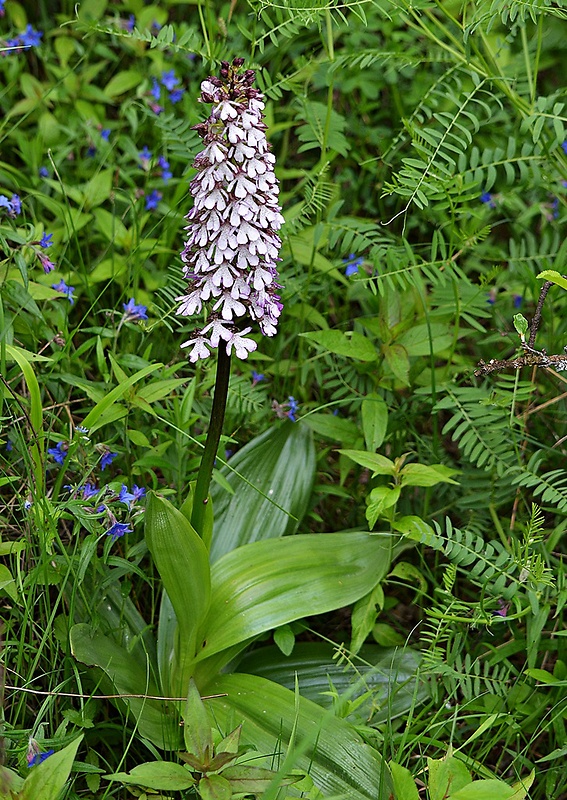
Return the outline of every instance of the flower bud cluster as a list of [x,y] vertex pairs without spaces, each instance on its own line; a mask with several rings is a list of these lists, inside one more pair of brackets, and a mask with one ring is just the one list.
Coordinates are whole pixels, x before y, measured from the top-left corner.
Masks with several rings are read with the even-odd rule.
[[193,362],[205,358],[222,343],[229,356],[233,350],[238,358],[245,359],[258,345],[247,336],[253,327],[242,327],[241,319],[246,317],[258,322],[260,330],[266,336],[275,335],[282,306],[278,295],[277,270],[281,241],[277,233],[284,221],[278,201],[279,187],[274,171],[275,159],[266,138],[262,112],[264,108],[263,95],[252,87],[255,77],[254,70],[240,71],[244,59],[234,59],[233,63],[223,62],[219,78],[212,77],[202,82],[200,102],[213,104],[209,119],[195,127],[205,146],[193,162],[197,172],[190,186],[195,204],[187,216],[187,240],[181,256],[189,285],[187,294],[179,298],[178,315],[191,316],[207,310],[206,324],[181,346],[191,348],[189,359]]

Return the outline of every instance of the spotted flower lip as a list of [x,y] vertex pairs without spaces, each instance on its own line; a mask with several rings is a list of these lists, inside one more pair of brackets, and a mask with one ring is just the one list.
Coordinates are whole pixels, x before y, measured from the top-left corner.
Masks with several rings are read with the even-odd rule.
[[258,347],[256,341],[248,336],[254,328],[247,322],[256,322],[262,334],[273,337],[283,307],[280,300],[277,267],[281,242],[277,233],[284,221],[278,201],[279,187],[274,171],[275,160],[266,137],[263,119],[264,99],[259,90],[253,88],[255,74],[253,70],[241,70],[244,60],[237,57],[232,63],[222,62],[220,77],[211,77],[201,83],[200,102],[213,106],[207,121],[194,126],[203,141],[204,148],[196,157],[193,165],[197,172],[190,185],[195,204],[187,215],[186,240],[181,256],[188,285],[187,293],[177,298],[179,316],[192,316],[206,312],[206,323],[180,346],[190,349],[189,360],[193,362],[206,358],[212,350],[221,347],[243,360]]

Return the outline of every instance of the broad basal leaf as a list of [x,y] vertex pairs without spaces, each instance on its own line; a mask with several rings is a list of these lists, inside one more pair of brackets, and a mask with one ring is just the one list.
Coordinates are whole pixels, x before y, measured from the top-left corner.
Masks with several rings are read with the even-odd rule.
[[215,515],[211,557],[212,562],[238,546],[262,539],[278,537],[295,532],[306,510],[313,484],[315,473],[315,452],[310,430],[300,423],[289,422],[271,429],[250,442],[232,457],[228,465],[220,471],[234,491],[232,495],[217,484],[212,484],[211,491]]
[[299,535],[249,544],[231,551],[214,564],[212,570],[211,606],[202,629],[203,647],[199,655],[200,660],[296,619],[325,612],[348,605],[368,593],[386,575],[390,562],[391,537],[385,534],[354,533],[342,533]]
[[226,696],[207,701],[216,722],[225,730],[235,722],[243,722],[242,743],[252,745],[261,753],[269,754],[268,764],[272,769],[281,767],[292,743],[285,771],[300,769],[308,772],[325,797],[339,795],[350,800],[388,800],[392,789],[388,770],[379,753],[364,742],[350,724],[317,705],[270,681],[253,675],[234,674],[218,676],[200,690],[212,694],[226,694]]

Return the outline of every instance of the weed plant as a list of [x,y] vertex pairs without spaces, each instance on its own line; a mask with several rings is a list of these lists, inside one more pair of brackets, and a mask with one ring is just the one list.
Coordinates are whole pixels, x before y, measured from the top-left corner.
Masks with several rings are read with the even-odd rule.
[[[567,798],[567,673],[565,531],[567,525],[566,308],[567,134],[567,12],[563,4],[540,0],[321,2],[317,0],[227,3],[126,0],[0,0],[0,603],[0,798],[39,800],[202,796],[398,798]],[[216,355],[191,363],[179,345],[193,335],[195,321],[175,313],[187,288],[181,259],[202,121],[201,82],[237,57],[256,72],[284,215],[279,270],[283,308],[276,337],[250,333],[258,348],[233,362],[220,441],[205,520],[190,526],[193,482],[197,479],[215,393]],[[257,578],[259,597],[230,616],[242,575],[230,564]],[[184,634],[212,654],[207,660],[185,652]],[[279,558],[293,576],[293,601],[276,569]],[[262,711],[260,689],[238,705],[250,686],[264,687],[273,704]],[[204,607],[209,580],[218,627]]]

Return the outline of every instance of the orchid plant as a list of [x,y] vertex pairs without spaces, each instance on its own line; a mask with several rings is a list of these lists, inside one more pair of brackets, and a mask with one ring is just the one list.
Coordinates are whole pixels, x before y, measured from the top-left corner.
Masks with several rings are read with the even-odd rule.
[[[171,751],[181,746],[179,722],[184,700],[194,682],[211,714],[208,722],[224,734],[243,721],[242,740],[262,753],[276,753],[283,766],[307,770],[320,790],[358,800],[389,797],[392,784],[384,761],[346,721],[279,684],[253,674],[229,674],[235,659],[259,636],[304,617],[349,605],[370,594],[386,574],[393,554],[393,538],[388,534],[352,532],[282,536],[295,531],[305,510],[316,467],[311,432],[300,423],[289,421],[243,449],[237,473],[246,479],[246,455],[257,463],[259,451],[280,453],[289,445],[287,463],[269,475],[269,485],[259,507],[249,502],[239,510],[247,519],[250,533],[214,561],[212,543],[222,519],[214,529],[209,487],[222,429],[232,351],[241,359],[258,347],[244,318],[256,322],[264,335],[273,336],[282,307],[276,268],[280,243],[277,231],[284,221],[277,201],[278,185],[262,119],[263,97],[254,87],[253,70],[240,71],[244,60],[236,59],[202,84],[201,102],[214,104],[208,120],[197,127],[206,147],[195,159],[197,174],[191,185],[195,203],[188,216],[188,234],[182,256],[189,285],[187,295],[179,298],[181,315],[208,313],[204,323],[183,346],[191,347],[189,358],[194,363],[218,349],[217,377],[210,425],[196,486],[180,510],[155,493],[149,495],[146,513],[146,541],[164,588],[156,637],[128,600],[109,593],[96,625],[78,624],[71,629],[71,647],[78,660],[100,667],[119,693],[124,694],[140,734],[157,746]],[[267,507],[285,508],[289,499],[298,518],[291,527],[288,510],[264,534],[264,540],[253,541],[252,532]],[[239,495],[250,487],[241,484],[235,491]],[[296,470],[289,471],[294,459],[299,459]]]

